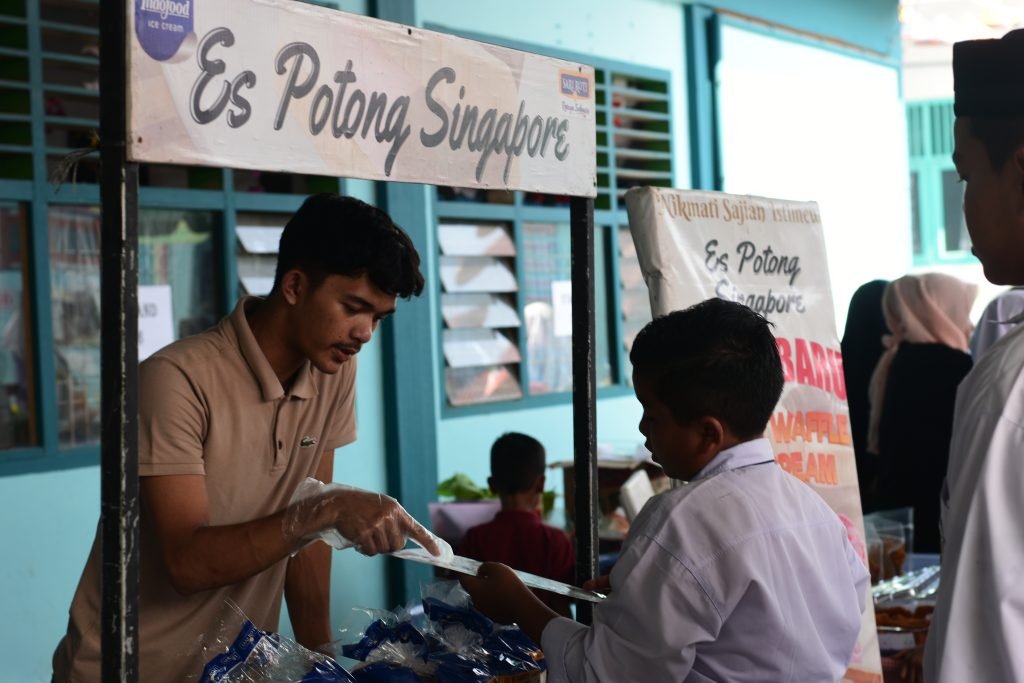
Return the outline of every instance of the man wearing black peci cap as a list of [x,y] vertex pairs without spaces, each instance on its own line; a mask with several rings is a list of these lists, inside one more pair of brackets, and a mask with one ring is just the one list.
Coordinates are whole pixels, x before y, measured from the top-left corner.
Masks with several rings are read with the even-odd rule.
[[[931,683],[974,681],[1024,681],[1024,489],[1024,326],[1019,326],[990,348],[959,387],[947,475],[941,502],[944,542],[940,590],[925,652],[925,679]],[[1024,30],[1016,30],[997,40],[962,41],[952,47],[956,114],[954,164],[965,187],[963,209],[974,252],[983,265],[986,278],[997,285],[1024,285]]]

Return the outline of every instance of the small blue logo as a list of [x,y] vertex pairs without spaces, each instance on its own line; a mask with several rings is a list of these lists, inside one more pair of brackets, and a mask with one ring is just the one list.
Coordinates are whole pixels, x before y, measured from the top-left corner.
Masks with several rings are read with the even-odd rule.
[[137,37],[144,51],[155,60],[166,61],[176,54],[187,36],[193,33],[194,21],[194,0],[135,0],[135,28]]
[[575,98],[586,99],[590,97],[590,80],[587,76],[582,76],[566,71],[560,71],[560,89],[563,94]]

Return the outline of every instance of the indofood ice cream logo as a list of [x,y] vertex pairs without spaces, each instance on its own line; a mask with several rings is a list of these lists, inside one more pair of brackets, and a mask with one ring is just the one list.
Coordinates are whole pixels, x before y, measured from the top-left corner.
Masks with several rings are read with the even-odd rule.
[[187,39],[190,45],[194,44],[194,5],[197,0],[135,0],[135,32],[141,46],[147,55],[158,61],[179,61],[191,55],[191,49],[181,50]]

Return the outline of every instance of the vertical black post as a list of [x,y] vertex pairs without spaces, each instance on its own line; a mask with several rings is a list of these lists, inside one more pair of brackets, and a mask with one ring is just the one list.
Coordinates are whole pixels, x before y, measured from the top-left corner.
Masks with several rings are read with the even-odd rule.
[[[572,197],[570,208],[571,246],[573,395],[573,431],[575,486],[575,529],[577,562],[576,579],[580,583],[597,576],[598,567],[596,429],[596,356],[594,290],[595,247],[594,234],[594,202],[592,198]],[[583,623],[590,623],[592,615],[591,604],[581,601],[577,606],[577,620]]]
[[138,488],[137,381],[138,349],[137,252],[138,166],[126,162],[127,17],[129,4],[122,0],[104,0],[100,7],[100,45],[101,251],[101,504],[102,596],[101,615],[102,679],[109,682],[130,683],[138,682]]

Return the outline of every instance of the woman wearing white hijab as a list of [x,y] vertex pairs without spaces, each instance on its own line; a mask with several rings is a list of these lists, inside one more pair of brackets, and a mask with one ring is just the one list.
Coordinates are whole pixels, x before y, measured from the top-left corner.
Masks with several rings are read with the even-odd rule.
[[868,436],[868,449],[879,456],[878,492],[882,509],[913,507],[915,524],[914,551],[939,552],[938,500],[947,464],[957,386],[973,365],[967,349],[972,329],[970,312],[978,287],[945,274],[928,273],[901,277],[887,286],[881,303],[890,333],[882,340],[887,349],[879,361],[870,385],[871,415]]

